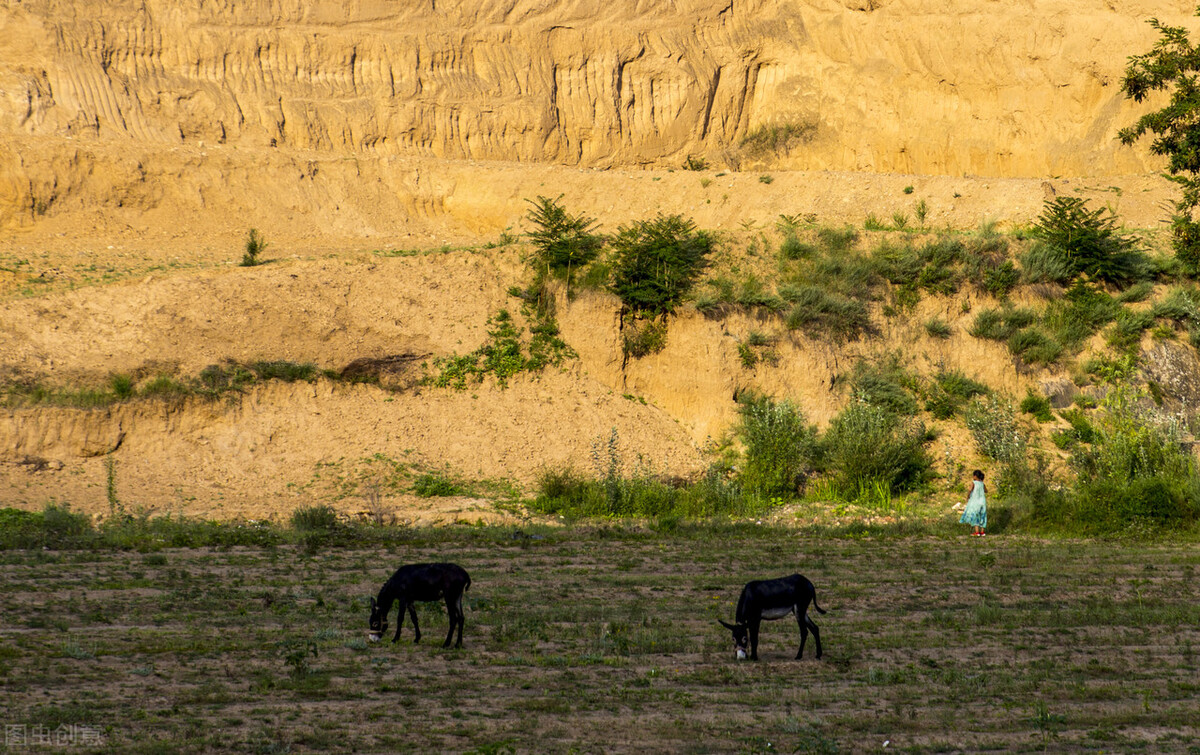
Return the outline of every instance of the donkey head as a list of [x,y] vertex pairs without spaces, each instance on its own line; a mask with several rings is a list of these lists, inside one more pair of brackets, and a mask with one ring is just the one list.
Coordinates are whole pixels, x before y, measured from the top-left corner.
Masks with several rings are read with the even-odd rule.
[[370,598],[369,640],[373,642],[379,642],[388,628],[388,623],[387,618],[388,610],[377,603],[375,598]]
[[722,620],[718,620],[721,625],[731,631],[737,658],[741,660],[746,658],[749,641],[748,625],[740,624],[731,624],[727,623]]

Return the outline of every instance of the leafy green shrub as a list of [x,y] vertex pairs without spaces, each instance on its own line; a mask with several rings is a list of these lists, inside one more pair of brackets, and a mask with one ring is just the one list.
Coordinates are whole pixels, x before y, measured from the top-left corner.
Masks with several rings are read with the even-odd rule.
[[1036,420],[1040,423],[1047,423],[1053,421],[1054,417],[1049,399],[1036,393],[1031,389],[1029,389],[1024,399],[1021,401],[1020,408],[1022,412],[1033,415]]
[[1113,297],[1088,285],[1077,283],[1066,292],[1065,297],[1048,304],[1043,317],[1043,323],[1055,340],[1066,348],[1074,350],[1082,346],[1084,342],[1106,324],[1118,318],[1125,309]]
[[942,340],[946,340],[950,338],[952,334],[952,328],[945,320],[935,317],[927,321],[924,327],[927,334],[932,338]]
[[817,229],[818,241],[827,253],[838,255],[848,252],[852,249],[858,237],[858,231],[850,226],[839,229],[824,227]]
[[1052,283],[1066,286],[1073,280],[1076,274],[1069,256],[1065,251],[1045,243],[1036,243],[1020,255],[1021,270],[1024,280],[1028,283]]
[[994,395],[976,397],[969,405],[965,413],[965,422],[975,441],[978,451],[985,456],[1001,462],[1012,462],[1025,459],[1028,445],[1028,436],[1018,423],[1010,398]]
[[783,299],[794,305],[785,319],[786,327],[791,330],[803,329],[811,333],[822,334],[838,342],[857,340],[863,333],[870,332],[872,327],[867,306],[861,302],[811,285],[796,287],[781,287],[780,292]]
[[859,361],[855,366],[851,379],[851,391],[854,398],[859,402],[878,407],[895,414],[908,415],[916,414],[919,408],[913,394],[918,386],[916,378],[907,372],[903,367],[898,356],[893,356],[873,362]]
[[123,374],[114,374],[110,379],[110,384],[113,395],[118,400],[126,400],[135,396],[135,382],[131,375]]
[[683,166],[684,170],[693,171],[703,171],[709,169],[709,163],[704,157],[689,155],[686,159]]
[[864,219],[863,226],[864,230],[877,232],[889,230],[889,228],[885,222],[873,213],[868,213]]
[[1140,522],[1153,526],[1173,526],[1200,520],[1200,481],[1193,456],[1181,442],[1179,423],[1173,418],[1143,406],[1140,393],[1124,384],[1110,384],[1092,431],[1092,444],[1075,446],[1072,461],[1078,472],[1077,480],[1067,500],[1056,505],[1035,507],[1035,516],[1043,524],[1091,534],[1104,534],[1118,531]]
[[975,337],[996,340],[1007,340],[1018,331],[1031,325],[1037,320],[1036,314],[1029,309],[1007,307],[1003,309],[990,308],[982,310],[977,314],[974,322],[968,333]]
[[1118,351],[1136,353],[1140,345],[1143,333],[1153,325],[1154,319],[1152,312],[1135,312],[1123,310],[1117,318],[1107,336],[1107,342],[1109,346]]
[[877,483],[884,484],[892,493],[915,489],[924,482],[930,470],[931,460],[925,448],[927,435],[923,425],[875,406],[854,402],[832,420],[823,442],[825,464],[831,475],[831,485],[844,496],[856,497],[863,489]]
[[291,517],[291,526],[299,532],[331,531],[339,528],[339,519],[336,511],[328,505],[321,504],[309,507],[302,507],[295,510]]
[[1011,260],[1007,260],[998,266],[987,270],[984,274],[983,289],[996,298],[1003,299],[1016,287],[1020,279],[1020,274]]
[[559,338],[557,324],[551,319],[540,320],[531,330],[532,335],[527,348],[522,341],[522,329],[517,326],[508,310],[501,310],[488,320],[488,339],[478,348],[469,354],[439,357],[434,360],[434,372],[423,379],[425,383],[439,387],[448,387],[463,390],[471,383],[481,382],[486,375],[492,375],[500,387],[506,387],[509,379],[523,371],[538,371],[550,365],[560,364],[562,360],[574,356],[573,350]]
[[623,354],[633,358],[641,358],[661,351],[666,347],[668,329],[664,322],[657,320],[646,320],[640,321],[628,319],[622,331]]
[[745,461],[740,478],[743,490],[763,498],[775,496],[791,497],[796,495],[814,470],[818,449],[816,428],[808,424],[803,412],[789,401],[778,402],[766,397],[749,397],[740,404],[738,432],[745,446]]
[[603,237],[594,232],[597,221],[582,214],[572,216],[560,203],[563,195],[553,199],[538,195],[537,200],[525,200],[532,206],[525,218],[535,227],[526,235],[534,249],[536,270],[538,275],[545,274],[572,283],[576,274],[597,256],[603,244]]
[[1007,341],[1008,348],[1012,354],[1019,357],[1028,364],[1041,364],[1048,365],[1054,363],[1063,353],[1063,347],[1039,328],[1031,327],[1015,332]]
[[1044,203],[1043,211],[1033,229],[1033,236],[1065,254],[1073,276],[1082,274],[1092,279],[1114,284],[1128,284],[1144,278],[1147,271],[1147,262],[1144,254],[1136,248],[1136,240],[1120,235],[1115,216],[1107,208],[1089,209],[1085,201],[1077,197],[1057,197]]
[[266,241],[260,236],[257,230],[252,228],[249,232],[245,245],[241,266],[251,267],[260,264],[259,255],[264,252],[268,245]]
[[914,205],[914,214],[920,226],[924,229],[929,212],[929,207],[927,202],[923,197]]
[[466,495],[470,492],[461,484],[443,472],[435,471],[419,475],[414,479],[412,488],[414,494],[420,497],[449,497]]
[[815,247],[800,240],[795,234],[790,233],[785,235],[780,245],[779,252],[780,256],[786,260],[798,260],[811,258],[816,252]]
[[940,369],[935,375],[926,400],[925,409],[938,419],[948,419],[956,415],[966,403],[976,396],[991,393],[986,386],[964,375],[961,371]]
[[697,231],[693,222],[677,215],[665,216],[660,214],[654,220],[637,222],[632,225],[621,227],[612,242],[613,254],[611,289],[631,312],[653,316],[671,314],[681,302],[706,264],[707,258],[713,247],[713,240],[707,233]]
[[588,478],[569,468],[542,470],[537,479],[538,495],[529,505],[533,510],[570,517],[634,517],[657,518],[660,522],[676,518],[699,518],[760,513],[772,504],[755,496],[742,496],[737,486],[729,482],[723,469],[714,467],[699,481],[689,484],[672,484],[658,477],[641,464],[630,474],[626,473],[615,428],[606,441],[593,443],[593,462],[599,478]]
[[1059,415],[1070,423],[1071,429],[1067,432],[1073,440],[1083,443],[1091,444],[1095,442],[1096,436],[1096,431],[1084,412],[1078,409],[1071,409],[1063,412]]

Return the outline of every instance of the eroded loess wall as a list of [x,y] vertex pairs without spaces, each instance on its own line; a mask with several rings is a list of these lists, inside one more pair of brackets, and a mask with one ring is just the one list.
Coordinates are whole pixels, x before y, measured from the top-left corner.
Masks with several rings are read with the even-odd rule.
[[[935,0],[539,0],[166,0],[95,2],[48,0],[0,2],[0,133],[8,142],[23,135],[132,140],[144,144],[175,145],[191,142],[360,154],[614,165],[677,161],[692,153],[737,163],[763,161],[789,168],[1010,176],[1125,174],[1147,170],[1145,151],[1120,148],[1113,137],[1132,112],[1118,90],[1126,56],[1146,49],[1156,36],[1145,20],[1153,15],[1182,24],[1192,11],[1191,1],[1120,0],[1100,6],[1086,1]],[[780,149],[751,155],[738,147],[758,127],[800,126]]]

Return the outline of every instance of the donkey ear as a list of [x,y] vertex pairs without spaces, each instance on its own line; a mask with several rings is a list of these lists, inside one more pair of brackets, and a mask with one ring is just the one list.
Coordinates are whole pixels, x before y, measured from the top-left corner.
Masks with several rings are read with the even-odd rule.
[[373,612],[376,608],[376,600],[373,596],[370,599],[370,608]]
[[722,620],[717,620],[721,625],[727,629],[731,630],[735,630],[739,627],[727,623]]

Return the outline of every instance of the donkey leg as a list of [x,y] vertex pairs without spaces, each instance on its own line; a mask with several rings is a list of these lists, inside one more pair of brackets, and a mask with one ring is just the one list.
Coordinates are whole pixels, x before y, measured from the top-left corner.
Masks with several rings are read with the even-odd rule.
[[807,639],[808,629],[806,625],[807,617],[803,611],[796,611],[797,619],[800,632],[800,644],[796,659],[798,660],[802,658],[803,652]]
[[414,644],[419,643],[421,637],[421,633],[415,609],[415,603],[411,602],[408,605],[408,609],[414,628],[415,637]]
[[453,638],[455,629],[458,619],[455,607],[455,602],[453,596],[447,595],[446,604],[449,623],[448,632],[442,647],[445,648],[450,646]]
[[397,618],[397,624],[395,633],[392,642],[396,643],[400,638],[405,616],[406,604],[406,602],[402,597],[399,601],[399,610]]
[[818,626],[815,623],[806,613],[805,616],[805,622],[810,630],[812,631],[816,648],[816,658],[820,659],[822,655],[822,647],[820,639]]
[[458,631],[456,647],[460,648],[463,646],[462,639],[462,635],[465,622],[465,614],[463,608],[462,594],[460,594],[456,602],[458,618]]

